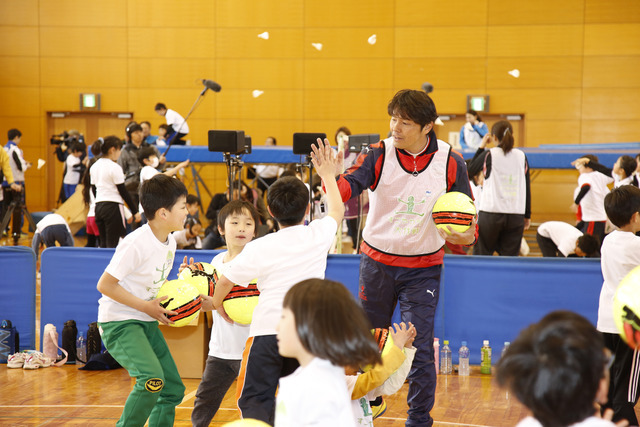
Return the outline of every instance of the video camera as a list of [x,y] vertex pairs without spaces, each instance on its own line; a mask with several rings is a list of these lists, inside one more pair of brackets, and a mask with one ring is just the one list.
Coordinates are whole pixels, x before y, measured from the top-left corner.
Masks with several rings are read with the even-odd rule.
[[68,146],[74,142],[80,142],[84,143],[84,136],[81,134],[75,135],[77,134],[70,135],[66,130],[60,134],[54,135],[50,138],[50,145],[57,145],[64,144]]

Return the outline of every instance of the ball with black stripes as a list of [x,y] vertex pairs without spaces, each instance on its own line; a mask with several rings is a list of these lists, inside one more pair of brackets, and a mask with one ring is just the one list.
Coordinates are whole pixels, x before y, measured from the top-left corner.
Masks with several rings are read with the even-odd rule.
[[168,319],[175,322],[169,326],[180,327],[187,325],[198,318],[202,304],[202,298],[198,289],[190,283],[179,279],[165,282],[158,291],[157,298],[167,295],[167,298],[159,303],[166,309],[178,313],[174,315],[167,315]]
[[453,231],[461,233],[465,232],[472,224],[473,220],[476,215],[476,208],[472,199],[466,194],[459,192],[448,192],[438,198],[432,210],[432,217],[437,228],[442,229],[449,234],[448,225]]

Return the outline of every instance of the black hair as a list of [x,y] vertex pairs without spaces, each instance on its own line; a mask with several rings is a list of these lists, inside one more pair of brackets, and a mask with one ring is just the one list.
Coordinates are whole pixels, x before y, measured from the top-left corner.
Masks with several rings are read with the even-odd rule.
[[233,200],[226,204],[218,213],[217,222],[218,227],[224,232],[225,228],[225,222],[228,216],[236,214],[241,214],[245,211],[248,211],[254,222],[255,227],[254,230],[254,237],[257,236],[258,226],[260,223],[260,218],[257,209],[249,202],[242,200]]
[[144,146],[139,149],[137,154],[137,158],[139,162],[142,166],[145,166],[144,161],[145,159],[149,159],[152,156],[157,155],[156,151],[155,151],[153,146]]
[[277,145],[277,141],[275,137],[271,136],[268,136],[267,139],[272,139],[273,141],[273,145]]
[[157,211],[162,208],[171,210],[181,197],[186,197],[188,193],[187,189],[181,181],[163,174],[158,174],[149,179],[144,181],[141,186],[139,193],[140,203],[148,220],[154,220]]
[[167,108],[165,104],[163,103],[157,103],[154,108],[155,111],[166,110]]
[[277,180],[269,187],[267,195],[267,204],[274,218],[283,226],[288,226],[300,224],[304,218],[309,201],[309,191],[304,183],[296,177],[282,177]]
[[111,148],[115,148],[118,150],[122,149],[123,143],[121,139],[116,136],[111,135],[103,138],[101,146],[101,153],[106,156]]
[[635,159],[630,156],[626,155],[624,155],[619,158],[620,163],[620,167],[624,172],[626,176],[627,177],[631,176],[635,171],[637,167],[637,163]]
[[605,352],[603,337],[589,321],[581,315],[568,311],[556,311],[547,315],[541,320],[522,331],[500,359],[497,368],[497,380],[500,385],[508,387],[523,405],[532,411],[533,415],[544,427],[568,426],[592,416],[600,382],[604,377],[608,358]]
[[486,155],[486,154],[476,157],[478,158],[466,160],[467,166],[468,177],[470,181],[477,185],[476,178],[479,174],[483,172],[484,162]]
[[581,157],[586,158],[590,161],[595,162],[599,162],[599,160],[597,156],[592,154],[588,154]]
[[405,89],[396,93],[388,105],[388,115],[410,120],[418,124],[423,128],[428,124],[434,122],[438,117],[435,105],[430,97],[423,91]]
[[90,148],[91,154],[95,157],[101,156],[102,154],[101,150],[104,140],[103,138],[99,138],[99,139],[93,142]]
[[202,204],[200,198],[195,195],[189,194],[188,195],[186,201],[187,204],[192,204],[196,203],[201,206]]
[[477,120],[481,122],[482,120],[477,111],[476,111],[472,109],[468,109],[466,113],[469,114],[473,115]]
[[495,123],[492,127],[491,134],[494,135],[499,142],[498,147],[502,148],[505,155],[509,153],[513,148],[514,144],[513,130],[512,126],[507,120],[502,120]]
[[[101,156],[95,156],[89,160],[88,166],[85,171],[81,179],[81,182],[83,186],[82,191],[83,201],[86,206],[90,206],[91,200],[90,192],[91,188],[90,169]],[[94,145],[100,141],[96,141],[92,146],[92,151]]]
[[184,227],[184,228],[189,230],[190,233],[192,233],[192,230],[195,225],[201,224],[201,223],[197,218],[193,217],[188,217],[185,222]]
[[339,282],[323,279],[308,279],[298,283],[291,288],[284,297],[283,308],[289,309],[293,313],[298,337],[300,342],[306,351],[337,366],[361,366],[381,363],[381,358],[377,344],[371,333],[372,326],[364,312],[347,288]]
[[168,134],[171,130],[171,127],[167,124],[166,123],[164,124],[159,125],[159,128],[165,129],[165,130]]
[[13,141],[16,137],[21,137],[22,135],[21,131],[15,128],[13,128],[9,130],[7,134],[8,135],[8,139],[9,141]]
[[600,258],[600,243],[599,239],[595,236],[588,234],[585,234],[577,239],[577,246],[584,252],[586,257],[591,258]]
[[80,152],[84,154],[86,154],[87,148],[85,143],[81,141],[74,141],[76,140],[72,141],[69,147],[69,151],[72,152]]
[[604,203],[605,210],[608,218],[616,227],[620,228],[629,224],[633,215],[637,212],[640,212],[640,189],[632,185],[624,185],[614,189],[605,196]]
[[131,139],[131,134],[134,132],[138,131],[142,131],[142,128],[139,123],[133,122],[126,127],[125,131],[128,138]]

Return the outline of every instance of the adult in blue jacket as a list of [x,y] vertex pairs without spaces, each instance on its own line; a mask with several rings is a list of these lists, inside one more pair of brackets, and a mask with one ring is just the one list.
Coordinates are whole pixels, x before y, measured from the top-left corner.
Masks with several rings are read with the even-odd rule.
[[466,123],[461,128],[459,141],[462,148],[478,149],[483,137],[488,131],[487,125],[483,122],[478,114],[475,110],[469,109],[466,114]]

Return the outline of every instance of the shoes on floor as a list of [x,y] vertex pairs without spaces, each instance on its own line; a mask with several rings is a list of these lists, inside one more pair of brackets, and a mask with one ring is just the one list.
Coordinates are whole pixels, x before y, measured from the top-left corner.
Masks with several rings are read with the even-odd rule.
[[27,370],[43,368],[51,366],[55,362],[46,356],[42,353],[38,352],[35,352],[28,355],[24,362],[23,369],[29,369]]
[[387,404],[385,400],[381,399],[382,401],[380,405],[371,406],[372,413],[373,417],[373,421],[374,420],[382,415],[386,412],[387,408]]
[[18,352],[8,357],[7,366],[9,368],[23,368],[24,363],[26,358],[28,354],[20,352]]

